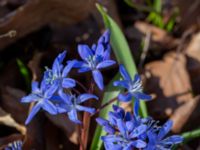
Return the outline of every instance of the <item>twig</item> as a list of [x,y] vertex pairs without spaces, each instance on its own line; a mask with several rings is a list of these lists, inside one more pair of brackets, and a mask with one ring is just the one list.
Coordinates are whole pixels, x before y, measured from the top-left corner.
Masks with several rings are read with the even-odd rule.
[[107,106],[114,102],[119,98],[117,97],[114,98],[104,104],[99,108],[98,108],[94,114],[92,116],[96,115],[98,113]]
[[140,72],[142,69],[142,67],[144,63],[146,57],[149,49],[149,47],[151,36],[151,31],[148,31],[145,38],[144,43],[143,51],[142,52],[140,59],[139,68]]
[[[90,126],[90,122],[91,118],[90,114],[88,112],[84,112],[83,119],[83,124],[81,134],[81,141],[83,144],[83,146],[80,145],[80,150],[85,150],[87,149],[88,137],[89,130]],[[89,88],[89,93],[93,93],[94,89],[94,84],[92,81],[91,86],[90,90]],[[86,103],[90,106],[90,102]]]
[[87,89],[83,84],[76,80],[76,83],[85,91],[83,92],[87,92]]
[[10,31],[4,34],[0,35],[0,38],[8,37],[12,38],[16,36],[17,32],[14,30],[10,30]]

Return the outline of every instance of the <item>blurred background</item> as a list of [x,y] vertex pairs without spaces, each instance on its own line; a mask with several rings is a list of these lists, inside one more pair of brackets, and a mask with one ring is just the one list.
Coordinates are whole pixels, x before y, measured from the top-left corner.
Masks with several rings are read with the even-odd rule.
[[[152,117],[163,122],[169,118],[174,120],[173,133],[181,133],[199,128],[200,126],[200,17],[200,0],[102,0],[36,0],[0,0],[0,149],[2,149],[9,143],[18,140],[25,140],[24,149],[31,150],[29,149],[41,150],[78,149],[78,136],[76,127],[69,121],[65,115],[51,116],[41,111],[29,126],[24,127],[24,122],[27,116],[29,109],[29,105],[21,104],[20,99],[30,91],[31,80],[40,80],[45,66],[50,66],[56,55],[64,50],[68,50],[67,59],[78,58],[77,49],[78,44],[87,44],[91,45],[96,42],[101,34],[105,29],[102,17],[95,6],[96,1],[106,8],[107,12],[117,23],[121,28],[127,40],[139,72],[142,75],[145,91],[153,96],[153,101],[147,103],[149,113]],[[200,150],[200,138],[196,138],[182,145],[180,149],[189,150]],[[109,69],[103,71],[105,78],[105,83],[109,82],[118,70],[117,65]],[[87,86],[90,80],[90,75],[86,73],[80,75],[72,71],[71,76],[76,79],[83,82]],[[93,118],[89,139],[89,145],[91,142],[96,123]],[[96,89],[94,93],[101,97],[103,94]],[[96,105],[100,105],[99,101]]]

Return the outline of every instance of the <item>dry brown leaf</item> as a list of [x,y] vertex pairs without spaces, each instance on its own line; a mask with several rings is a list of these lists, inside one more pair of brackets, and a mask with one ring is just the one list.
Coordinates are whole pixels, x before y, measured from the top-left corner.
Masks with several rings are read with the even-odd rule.
[[191,0],[173,0],[176,6],[178,6],[179,10],[180,10],[180,14],[181,20],[179,24],[179,26],[180,26],[182,30],[184,30],[194,25],[199,24],[200,14],[199,7],[200,9],[200,1],[198,0],[193,0],[191,4]]
[[72,143],[77,144],[78,144],[78,136],[79,136],[76,129],[76,124],[70,121],[66,115],[66,114],[53,115],[49,115],[48,113],[45,113],[47,117],[48,117],[51,122],[59,128],[62,129],[66,137],[69,137],[69,139]]
[[14,120],[14,118],[12,118],[12,116],[6,112],[0,107],[0,124],[2,124],[16,129],[23,135],[27,134],[26,133],[26,127],[22,125],[21,125]]
[[149,110],[155,115],[152,115],[162,119],[166,117],[171,115],[175,109],[176,109],[181,105],[187,102],[192,98],[190,81],[189,78],[188,74],[186,70],[186,61],[184,55],[180,54],[172,53],[170,53],[165,56],[163,60],[159,61],[155,61],[150,63],[145,66],[146,73],[148,77],[146,81],[146,89],[149,93],[153,93],[156,95],[156,99],[151,102],[149,102]]
[[30,69],[32,73],[32,80],[34,81],[38,80],[40,75],[41,75],[40,67],[40,63],[43,55],[45,53],[38,52],[34,54],[33,58],[29,61],[28,66]]
[[4,34],[10,31],[11,30],[15,30],[17,34],[17,36],[13,38],[10,38],[6,37],[1,39],[0,48],[0,49],[34,31],[35,31],[48,24],[64,25],[77,23],[79,21],[85,18],[89,14],[92,9],[93,5],[95,1],[93,0],[76,0],[75,4],[73,0],[30,0],[23,5],[18,8],[14,11],[1,18],[0,19],[0,34]]
[[[150,47],[151,45],[151,47],[155,45],[155,44],[160,46],[164,48],[165,49],[171,49],[175,47],[176,47],[179,42],[179,39],[177,39],[168,34],[166,31],[157,27],[152,25],[145,22],[137,21],[134,25],[134,26],[141,34],[146,35],[147,33],[151,33],[151,39],[152,41]],[[132,34],[132,36],[136,36],[138,35]]]
[[[23,104],[20,102],[21,98],[26,94],[24,92],[18,89],[12,88],[8,86],[1,88],[2,95],[1,96],[1,107],[12,116],[15,120],[21,124],[24,124],[24,122],[27,116],[28,109],[28,105]],[[17,114],[19,115],[16,115]]]
[[199,108],[198,104],[200,100],[200,96],[198,96],[196,97],[182,105],[177,109],[175,111],[171,117],[170,119],[173,121],[173,126],[172,131],[178,133],[176,132],[180,132],[186,123],[188,123],[188,121],[192,115],[194,111],[198,106]]
[[200,93],[200,87],[199,89],[200,81],[200,32],[198,33],[194,35],[193,35],[192,39],[189,44],[187,48],[186,47],[187,62],[187,66],[190,76],[193,88],[194,93]]

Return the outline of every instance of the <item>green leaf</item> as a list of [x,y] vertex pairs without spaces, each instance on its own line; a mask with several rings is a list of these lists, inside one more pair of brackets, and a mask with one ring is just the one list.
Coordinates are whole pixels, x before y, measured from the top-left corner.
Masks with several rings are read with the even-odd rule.
[[159,0],[154,0],[154,2],[153,6],[156,11],[157,12],[161,13],[162,7],[162,3],[161,2],[163,1]]
[[[131,52],[127,42],[121,30],[114,20],[109,16],[107,14],[101,5],[97,4],[97,8],[101,14],[103,18],[106,28],[108,28],[111,32],[111,45],[118,62],[119,63],[124,65],[131,76],[133,77],[137,72],[136,68]],[[109,84],[106,89],[103,97],[102,104],[106,103],[107,102],[118,95],[120,92],[120,90],[112,85],[113,81],[117,80],[121,77],[120,76],[118,73]],[[105,133],[102,128],[98,125],[96,129],[94,137],[92,142],[91,149],[92,150],[99,150],[102,148],[102,144],[103,144],[100,138],[101,136],[105,135]],[[102,110],[99,116],[105,118],[107,118],[107,113],[112,110],[112,105],[108,106]],[[145,103],[143,101],[141,104],[141,108],[142,116],[146,117],[147,116],[147,112]]]
[[24,79],[27,87],[27,89],[29,89],[30,81],[31,83],[30,76],[28,69],[23,62],[19,59],[15,60],[17,61],[17,64],[19,68],[20,72]]
[[200,136],[200,128],[192,131],[191,131],[183,133],[182,134],[182,135],[184,139],[184,143],[185,143],[190,140],[195,138],[199,138]]
[[[102,103],[103,104],[107,102],[111,99],[117,96],[120,92],[118,88],[112,86],[114,85],[112,85],[113,81],[118,80],[119,80],[120,76],[120,74],[117,74],[109,84],[105,90]],[[100,137],[106,134],[104,130],[103,130],[101,126],[97,125],[94,136],[91,147],[91,150],[100,150],[103,144],[102,139],[101,141]],[[107,118],[107,115],[110,110],[112,110],[112,105],[108,105],[107,107],[101,110],[99,116],[105,118]],[[117,104],[117,102],[116,102],[112,104]]]

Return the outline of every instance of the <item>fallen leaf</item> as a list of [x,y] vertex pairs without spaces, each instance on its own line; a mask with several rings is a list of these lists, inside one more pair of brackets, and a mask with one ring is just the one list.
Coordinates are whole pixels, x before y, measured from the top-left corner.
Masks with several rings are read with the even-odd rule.
[[0,124],[2,124],[16,129],[23,135],[27,134],[26,133],[26,127],[22,125],[21,125],[14,120],[11,116],[11,115],[6,112],[0,107]]
[[146,65],[145,67],[147,78],[145,85],[145,87],[147,91],[147,93],[152,93],[156,95],[156,100],[154,100],[148,103],[150,112],[155,116],[161,119],[171,116],[176,109],[181,105],[187,102],[191,99],[192,99],[191,88],[189,77],[186,68],[186,60],[184,55],[182,54],[177,54],[173,52],[172,53],[168,53],[164,58],[163,60],[157,61],[152,62]]
[[200,32],[196,33],[198,34],[193,35],[193,36],[189,44],[185,50],[187,58],[187,67],[190,77],[192,84],[193,92],[198,94],[199,92],[200,94],[200,87],[199,89],[200,81]]
[[180,106],[180,107],[176,109],[172,116],[170,118],[173,122],[173,126],[172,131],[178,133],[182,130],[185,124],[189,122],[188,120],[190,119],[194,112],[196,108],[199,108],[199,105],[198,104],[200,100],[200,96],[198,96],[196,97]]

